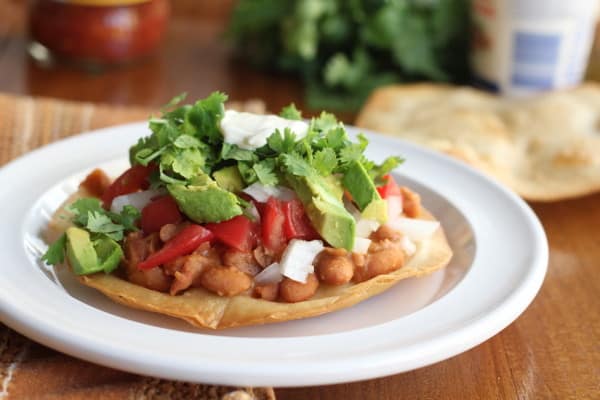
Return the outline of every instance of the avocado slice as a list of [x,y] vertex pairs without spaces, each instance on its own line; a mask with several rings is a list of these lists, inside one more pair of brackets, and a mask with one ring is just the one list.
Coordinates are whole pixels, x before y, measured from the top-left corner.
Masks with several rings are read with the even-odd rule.
[[118,243],[108,238],[104,238],[91,242],[90,235],[86,230],[75,227],[69,227],[66,231],[67,242],[66,247],[66,253],[69,263],[75,274],[80,275],[84,275],[102,271],[109,273],[117,267],[123,255],[122,250]]
[[376,220],[382,224],[387,221],[387,203],[380,196],[375,186],[373,181],[363,166],[359,161],[352,161],[349,165],[342,179],[342,183],[351,195],[353,200],[361,211],[364,218]]
[[288,175],[287,180],[297,194],[304,206],[306,212],[313,226],[320,235],[332,246],[338,248],[344,248],[351,251],[354,245],[356,223],[353,217],[345,208],[341,200],[336,195],[336,189],[328,180],[320,176],[312,176],[308,177]]
[[226,190],[234,193],[238,193],[243,190],[244,186],[241,175],[238,170],[237,166],[229,166],[214,172],[213,175],[214,178],[219,187]]
[[201,174],[193,179],[188,185],[182,184],[171,184],[167,185],[168,192],[173,196],[181,210],[191,219],[198,223],[219,222],[227,220],[243,213],[239,200],[236,195],[222,188],[206,174]]

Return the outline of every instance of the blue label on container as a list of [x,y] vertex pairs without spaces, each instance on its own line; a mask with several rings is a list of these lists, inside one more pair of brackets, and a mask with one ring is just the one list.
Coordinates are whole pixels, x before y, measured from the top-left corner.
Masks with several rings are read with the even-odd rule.
[[513,39],[513,70],[511,76],[512,85],[538,89],[548,89],[554,87],[554,78],[556,69],[558,65],[561,42],[561,35],[555,34],[524,32],[515,32]]

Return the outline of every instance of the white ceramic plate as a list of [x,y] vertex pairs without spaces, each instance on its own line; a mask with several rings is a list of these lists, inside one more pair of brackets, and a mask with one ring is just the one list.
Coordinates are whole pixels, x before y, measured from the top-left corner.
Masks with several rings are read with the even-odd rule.
[[126,167],[126,150],[140,136],[148,134],[144,123],[114,127],[79,136],[44,147],[6,165],[0,172],[0,253],[3,257],[0,284],[0,315],[4,323],[34,340],[68,354],[111,367],[154,376],[196,382],[257,386],[296,386],[338,383],[388,375],[421,367],[458,354],[493,336],[519,316],[531,302],[541,286],[547,266],[548,250],[543,229],[533,213],[523,201],[487,178],[457,162],[404,142],[371,135],[369,156],[378,161],[391,154],[400,154],[408,160],[398,171],[397,177],[420,192],[426,205],[442,221],[455,255],[449,267],[427,277],[403,281],[387,292],[351,308],[319,317],[277,324],[215,332],[193,328],[169,317],[133,310],[113,303],[91,289],[81,286],[67,272],[48,268],[38,260],[46,247],[39,236],[51,214],[92,168],[100,165],[116,176]]

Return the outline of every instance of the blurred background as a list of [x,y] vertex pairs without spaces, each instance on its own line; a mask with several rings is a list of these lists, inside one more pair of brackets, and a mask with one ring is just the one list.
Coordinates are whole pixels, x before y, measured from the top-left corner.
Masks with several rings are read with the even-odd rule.
[[[214,90],[226,91],[232,100],[265,99],[268,110],[276,110],[292,101],[304,109],[329,109],[337,112],[349,123],[373,88],[390,83],[428,80],[457,83],[474,83],[496,91],[515,92],[515,87],[504,87],[503,74],[528,85],[527,90],[542,90],[576,83],[588,64],[589,38],[594,37],[596,14],[590,7],[572,11],[582,29],[573,32],[573,54],[579,54],[578,66],[569,66],[571,75],[549,81],[546,76],[524,76],[521,72],[496,70],[505,57],[534,54],[539,60],[525,59],[520,71],[549,74],[547,62],[561,62],[551,39],[555,32],[547,32],[550,24],[522,39],[520,48],[502,49],[502,37],[513,33],[505,21],[516,20],[537,22],[557,17],[521,7],[510,15],[503,11],[503,1],[485,0],[392,1],[380,0],[296,0],[282,1],[260,0],[70,0],[0,0],[0,91],[12,93],[123,105],[159,106],[178,93],[188,92],[191,99],[202,97]],[[587,76],[598,77],[596,49],[592,49]],[[555,1],[538,3],[562,15],[569,14]],[[581,13],[588,18],[581,23]],[[539,59],[546,63],[540,68]]]

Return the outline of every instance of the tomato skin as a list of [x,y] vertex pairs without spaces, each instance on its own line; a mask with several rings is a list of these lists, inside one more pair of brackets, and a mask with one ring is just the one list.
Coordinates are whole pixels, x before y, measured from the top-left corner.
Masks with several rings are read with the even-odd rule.
[[188,254],[194,251],[198,246],[204,242],[212,240],[215,236],[210,231],[199,225],[195,224],[190,224],[181,230],[175,237],[170,240],[159,250],[151,255],[145,260],[137,264],[137,268],[141,270],[147,270],[171,261],[180,256]]
[[285,236],[288,241],[295,238],[305,240],[311,240],[320,239],[319,235],[313,227],[306,213],[302,204],[299,199],[294,199],[289,201],[283,202],[282,207],[285,220],[284,223],[284,232]]
[[148,187],[148,178],[150,174],[155,167],[154,165],[142,166],[144,165],[134,165],[118,177],[104,192],[101,199],[105,209],[110,209],[113,199],[118,196],[135,192]]
[[140,224],[143,231],[146,234],[160,231],[161,227],[167,224],[175,224],[183,220],[182,215],[175,200],[169,195],[164,195],[154,199],[143,208],[141,212],[141,219]]
[[262,203],[258,208],[261,216],[261,239],[264,247],[276,253],[282,251],[286,244],[284,229],[285,218],[283,213],[281,201],[271,196],[266,203]]
[[247,252],[252,250],[256,243],[256,224],[247,217],[243,215],[239,215],[229,220],[218,223],[209,223],[204,225],[207,229],[211,231],[217,239],[229,246],[243,252]]
[[385,174],[387,175],[382,176],[386,183],[382,186],[376,188],[380,195],[384,199],[390,196],[402,196],[400,188],[394,179],[390,174]]

